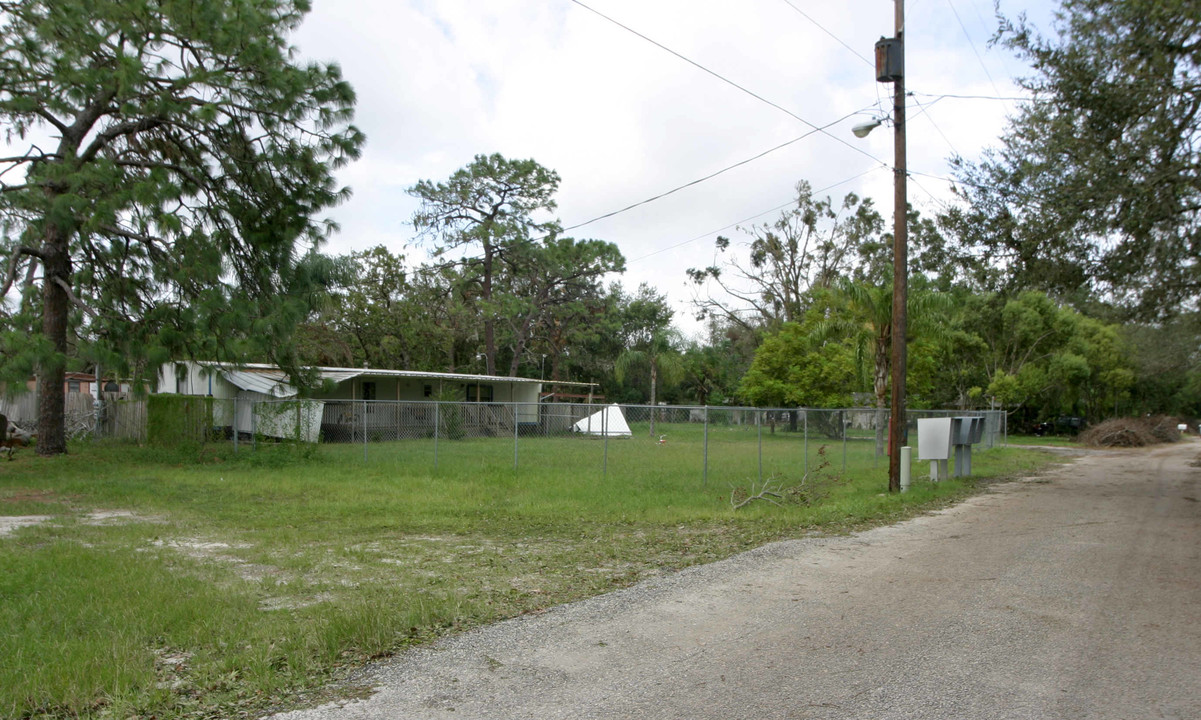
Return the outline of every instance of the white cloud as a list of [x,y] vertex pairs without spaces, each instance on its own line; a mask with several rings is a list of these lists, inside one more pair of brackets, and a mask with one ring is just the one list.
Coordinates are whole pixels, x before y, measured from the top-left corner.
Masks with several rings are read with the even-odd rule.
[[[382,243],[399,252],[413,234],[407,223],[415,204],[403,191],[420,179],[441,180],[482,152],[534,158],[562,175],[558,214],[567,226],[610,212],[713,172],[811,130],[808,126],[567,0],[411,0],[319,0],[295,39],[306,56],[338,61],[359,95],[356,123],[369,135],[362,159],[340,175],[354,190],[354,198],[333,213],[343,229],[327,248],[340,253]],[[749,0],[740,4],[705,0],[588,0],[586,4],[812,123],[823,124],[881,101],[879,113],[890,110],[889,86],[874,83],[874,69],[782,0]],[[650,282],[676,300],[681,321],[688,319],[684,269],[712,261],[712,235],[706,234],[788,201],[798,180],[807,179],[816,189],[840,182],[879,165],[892,163],[892,134],[884,127],[863,140],[854,140],[848,129],[866,114],[830,128],[831,137],[819,134],[665,199],[579,229],[575,234],[615,241],[631,261],[624,283]],[[1021,63],[985,46],[992,29],[992,0],[934,0],[910,5],[907,17],[907,84],[917,94],[910,103],[909,162],[912,170],[945,177],[952,149],[972,159],[995,141],[1011,103],[933,98],[931,94],[1013,95],[1010,75]],[[892,0],[828,3],[789,1],[869,60],[878,37],[893,34]],[[879,169],[827,192],[837,198],[850,191],[873,198],[883,215],[892,213],[892,172]],[[946,182],[918,175],[909,200],[926,213],[949,197]],[[1037,22],[1046,22],[1051,2],[1026,0],[1002,5],[1010,16],[1026,9]]]

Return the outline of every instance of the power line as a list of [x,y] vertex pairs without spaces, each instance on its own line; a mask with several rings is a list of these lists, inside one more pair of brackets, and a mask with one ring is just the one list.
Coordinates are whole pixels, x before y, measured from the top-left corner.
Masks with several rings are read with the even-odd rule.
[[[781,210],[794,204],[797,200],[793,199],[785,203],[709,232],[704,233],[692,238],[632,259],[627,260],[627,264],[639,261],[683,246],[731,228],[735,228],[745,223],[767,214]],[[855,180],[877,170],[889,167],[885,164],[881,164],[838,182],[826,186],[812,191],[811,195],[816,195]]]
[[833,33],[812,17],[799,8],[789,0],[783,0],[786,4],[829,36],[865,63],[874,68],[874,63],[866,57]]
[[[977,3],[973,0],[970,4],[978,19],[982,28],[987,32],[991,32],[988,24],[981,14]],[[1014,77],[1015,75],[1008,61],[1006,53],[1001,53],[997,55],[1004,70],[1009,77]],[[988,41],[991,46],[999,36],[995,34],[993,40]]]
[[922,110],[913,117],[915,118],[925,114],[931,125],[942,138],[953,153],[957,156],[961,154],[934,120],[932,115],[928,114],[928,110],[942,98],[938,98],[931,102],[924,105],[915,98],[914,101]]
[[995,92],[1000,96],[1000,93],[993,78],[976,47],[975,43],[968,32],[959,14],[951,0],[946,0],[948,6],[954,15],[977,60],[984,72]]
[[927,93],[915,91],[908,91],[906,94],[941,99],[945,98],[958,99],[983,100],[1005,101],[1026,102],[1037,102],[1037,98],[1016,96],[999,96],[977,95],[951,94],[943,94]]
[[799,136],[755,155],[697,179],[681,185],[664,192],[614,211],[606,213],[583,222],[566,227],[564,231],[573,230],[628,211],[663,198],[682,190],[696,185],[729,171],[752,162],[778,150],[782,149],[825,129],[841,122],[861,112],[860,110],[848,114],[819,128],[814,129]]
[[687,57],[597,10],[589,6],[580,0],[570,0],[575,4],[589,11],[611,23],[682,60],[717,79],[786,114],[815,130],[835,140],[841,144],[877,162],[884,162],[864,150],[831,133],[782,106],[760,95]]

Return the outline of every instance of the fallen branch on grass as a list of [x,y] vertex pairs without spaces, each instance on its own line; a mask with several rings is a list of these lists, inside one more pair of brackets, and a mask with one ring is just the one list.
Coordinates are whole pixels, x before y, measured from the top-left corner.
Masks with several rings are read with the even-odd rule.
[[766,501],[778,506],[782,506],[783,490],[779,484],[771,484],[775,480],[775,476],[763,481],[762,486],[758,487],[752,481],[749,492],[741,491],[746,494],[740,501],[737,497],[742,488],[732,488],[730,501],[733,509],[737,510],[756,500]]

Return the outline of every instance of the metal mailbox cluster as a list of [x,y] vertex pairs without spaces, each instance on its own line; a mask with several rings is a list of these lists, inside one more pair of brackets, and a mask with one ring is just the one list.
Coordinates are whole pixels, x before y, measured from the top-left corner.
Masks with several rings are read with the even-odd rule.
[[[984,433],[985,417],[959,417],[929,418],[918,419],[918,460],[931,460],[931,481],[937,481],[950,477],[971,476],[971,446],[981,442]],[[954,459],[953,473],[948,475],[949,460]]]

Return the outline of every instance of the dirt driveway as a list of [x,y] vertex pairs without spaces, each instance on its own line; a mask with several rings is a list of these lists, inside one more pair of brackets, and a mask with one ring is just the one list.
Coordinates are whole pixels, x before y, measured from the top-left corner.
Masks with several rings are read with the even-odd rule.
[[371,670],[378,692],[366,700],[286,714],[287,720],[579,718],[1089,718],[1201,718],[1201,443],[1192,441],[1153,450],[1092,452],[1036,481],[1006,484],[944,512],[847,537],[777,543],[743,555],[534,616],[498,624],[396,658]]

